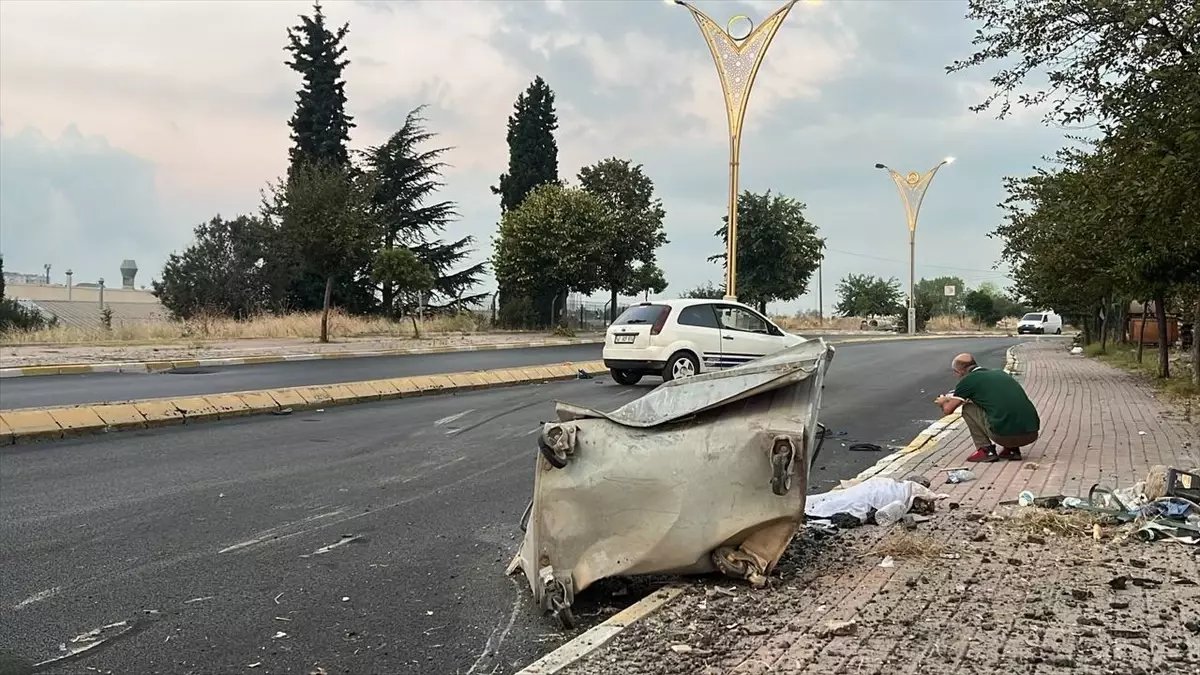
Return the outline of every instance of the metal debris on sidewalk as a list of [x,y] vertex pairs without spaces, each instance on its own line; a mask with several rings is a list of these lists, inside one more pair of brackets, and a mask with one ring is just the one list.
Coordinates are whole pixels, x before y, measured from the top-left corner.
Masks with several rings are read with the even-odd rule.
[[813,340],[735,368],[667,382],[641,398],[609,413],[559,402],[556,422],[545,423],[539,436],[532,499],[520,521],[525,537],[507,572],[524,571],[536,603],[556,616],[565,627],[574,623],[571,607],[576,595],[600,579],[621,575],[721,572],[762,587],[803,521],[807,477],[823,440],[818,421],[822,383],[835,349],[822,340]]

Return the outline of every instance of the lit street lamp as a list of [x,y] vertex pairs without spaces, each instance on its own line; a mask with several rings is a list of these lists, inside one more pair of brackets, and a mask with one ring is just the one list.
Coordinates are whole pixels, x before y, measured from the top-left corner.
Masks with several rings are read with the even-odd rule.
[[941,167],[954,161],[954,157],[947,157],[923,175],[913,170],[903,175],[881,163],[874,164],[876,169],[886,170],[896,184],[904,205],[909,236],[910,260],[910,272],[907,316],[908,334],[913,335],[916,331],[915,280],[915,234],[920,208],[927,190],[934,176]]
[[[683,5],[692,13],[710,49],[722,86],[727,117],[730,145],[726,277],[725,296],[726,300],[736,300],[737,242],[737,211],[739,160],[742,127],[751,89],[769,44],[785,18],[797,0],[790,0],[756,27],[746,15],[733,16],[724,29],[701,11],[683,0],[674,0],[675,4]],[[737,38],[733,33],[735,22],[742,28]]]

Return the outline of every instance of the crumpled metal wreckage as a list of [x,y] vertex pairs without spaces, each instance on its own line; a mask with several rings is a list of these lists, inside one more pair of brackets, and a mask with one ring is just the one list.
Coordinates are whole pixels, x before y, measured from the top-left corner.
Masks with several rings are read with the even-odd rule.
[[520,521],[525,537],[507,572],[524,571],[536,602],[570,628],[575,622],[570,610],[575,595],[602,578],[655,573],[696,574],[717,571],[761,587],[803,522],[807,477],[825,434],[818,421],[823,379],[835,349],[822,340],[813,340],[732,369],[667,382],[639,399],[609,413],[558,402],[556,422],[544,423],[539,439],[532,500]]

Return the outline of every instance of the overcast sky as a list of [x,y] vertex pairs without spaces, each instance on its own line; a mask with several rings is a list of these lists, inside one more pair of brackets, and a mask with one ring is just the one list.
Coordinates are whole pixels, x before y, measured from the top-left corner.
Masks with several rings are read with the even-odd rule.
[[[0,5],[0,242],[6,270],[34,273],[50,262],[56,282],[71,267],[78,282],[118,277],[121,259],[137,259],[140,285],[157,276],[168,253],[186,246],[197,222],[257,210],[260,188],[286,170],[289,117],[299,76],[284,65],[285,29],[312,6],[305,2],[5,2]],[[725,211],[728,143],[718,78],[698,28],[686,9],[656,0],[539,0],[480,2],[326,2],[330,22],[349,22],[347,84],[354,149],[377,144],[398,128],[411,108],[428,103],[429,125],[452,150],[444,197],[458,201],[462,216],[450,233],[475,235],[478,259],[488,258],[500,208],[489,188],[506,168],[505,124],[515,98],[537,74],[557,93],[561,175],[572,180],[580,167],[613,155],[643,164],[664,201],[669,244],[659,256],[674,293],[723,276],[719,267],[704,261],[721,246],[712,235]],[[988,70],[947,76],[943,66],[969,53],[974,26],[964,19],[965,1],[856,1],[797,4],[769,50],[750,101],[741,157],[743,190],[774,190],[800,199],[828,242],[824,302],[831,309],[836,281],[849,272],[907,278],[907,237],[899,195],[875,162],[924,171],[948,154],[958,161],[939,172],[923,207],[917,241],[917,277],[959,273],[968,283],[1008,281],[994,269],[1001,245],[986,235],[998,223],[1003,175],[1022,174],[1061,144],[1062,132],[1042,127],[1035,112],[1000,121],[967,110],[986,93]],[[780,2],[696,2],[720,23],[736,13],[764,19]],[[772,309],[816,308],[815,278],[808,296]]]

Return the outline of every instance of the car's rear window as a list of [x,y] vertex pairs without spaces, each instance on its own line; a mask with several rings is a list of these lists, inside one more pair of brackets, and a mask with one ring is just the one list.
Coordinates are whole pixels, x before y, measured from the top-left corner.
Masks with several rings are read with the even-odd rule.
[[1045,317],[1041,314],[1036,314],[1030,313],[1032,314],[1027,314],[1021,319],[1028,321],[1043,321]]
[[629,308],[618,317],[614,324],[617,325],[635,325],[646,324],[650,325],[654,324],[662,311],[667,307],[663,305],[636,305]]

